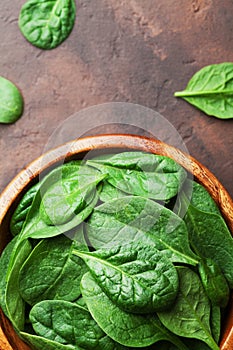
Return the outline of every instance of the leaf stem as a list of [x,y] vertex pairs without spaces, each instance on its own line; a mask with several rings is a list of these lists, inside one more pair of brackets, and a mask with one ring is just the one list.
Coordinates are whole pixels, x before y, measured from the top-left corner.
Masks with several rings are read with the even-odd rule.
[[206,90],[192,91],[184,90],[182,91],[178,91],[174,93],[174,96],[177,97],[190,97],[201,96],[218,95],[224,95],[233,96],[233,90]]

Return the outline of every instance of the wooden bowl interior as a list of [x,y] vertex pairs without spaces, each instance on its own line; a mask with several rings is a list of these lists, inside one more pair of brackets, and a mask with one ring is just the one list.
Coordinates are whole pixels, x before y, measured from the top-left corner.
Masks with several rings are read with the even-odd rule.
[[[143,137],[132,135],[121,135],[104,135],[88,137],[70,142],[47,153],[46,158],[43,155],[33,162],[17,176],[8,186],[2,194],[0,198],[0,253],[11,239],[9,228],[10,218],[14,210],[24,194],[30,186],[38,180],[39,175],[47,173],[53,168],[62,163],[74,159],[84,159],[90,150],[92,156],[105,153],[113,153],[128,150],[136,150],[149,152],[164,155],[172,158],[180,164],[193,175],[195,179],[207,189],[219,207],[233,235],[233,202],[226,190],[210,171],[193,158],[175,148],[160,141]],[[31,350],[31,348],[27,345],[18,337],[10,323],[1,310],[0,313],[0,349],[7,350]],[[225,317],[220,346],[221,350],[233,350],[233,293],[231,293],[231,298],[229,304],[228,311]]]

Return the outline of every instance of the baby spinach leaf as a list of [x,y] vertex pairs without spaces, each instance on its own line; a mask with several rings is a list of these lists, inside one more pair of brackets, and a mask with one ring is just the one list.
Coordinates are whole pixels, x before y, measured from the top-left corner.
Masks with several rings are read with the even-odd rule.
[[10,228],[11,232],[14,236],[20,233],[21,230],[26,219],[27,214],[32,204],[34,198],[40,186],[40,183],[38,183],[33,186],[27,191],[18,205],[11,218],[10,224]]
[[19,19],[19,28],[26,39],[33,45],[43,49],[53,49],[59,45],[68,37],[72,30],[75,22],[76,12],[75,0],[29,0],[21,8]]
[[56,341],[54,341],[32,334],[24,332],[21,332],[20,334],[23,339],[34,348],[38,350],[42,349],[51,350],[83,350],[85,349],[75,346],[66,344],[62,344]]
[[21,296],[19,292],[18,283],[19,270],[24,262],[31,251],[31,245],[27,239],[21,244],[19,252],[16,257],[13,266],[12,265],[9,275],[8,273],[8,269],[6,268],[9,264],[10,258],[15,246],[17,243],[17,236],[15,239],[10,242],[1,257],[0,263],[1,273],[0,277],[1,277],[0,287],[1,287],[0,299],[0,303],[1,307],[14,326],[18,330],[22,330],[24,326],[25,314],[25,303]]
[[221,311],[220,307],[216,306],[212,304],[211,307],[210,323],[211,327],[212,335],[214,339],[216,342],[217,343],[219,342],[221,330]]
[[87,229],[88,238],[93,246],[96,248],[106,247],[128,243],[133,241],[137,241],[153,245],[165,255],[173,262],[178,262],[196,265],[198,259],[194,253],[190,250],[188,239],[188,232],[185,224],[178,216],[168,209],[157,203],[148,199],[136,196],[129,196],[113,200],[103,204],[95,208],[91,216],[88,220]]
[[9,123],[13,123],[18,120],[21,116],[23,112],[24,102],[23,103],[23,98],[19,90],[18,89],[13,83],[6,79],[0,76],[0,123],[9,124]]
[[17,240],[17,237],[15,237],[9,242],[3,251],[0,257],[0,306],[6,315],[7,315],[7,311],[6,307],[5,296],[7,281],[7,275],[8,267],[11,255]]
[[118,348],[114,341],[106,335],[94,320],[89,312],[84,308],[76,304],[70,302],[59,300],[51,300],[47,301],[43,301],[35,305],[32,309],[29,316],[35,331],[38,335],[65,345],[66,344],[76,346],[77,348],[100,350],[104,349],[109,350],[114,350]]
[[86,163],[97,168],[105,174],[107,173],[110,176],[106,179],[111,185],[126,193],[150,198],[158,200],[166,200],[175,196],[179,190],[186,177],[186,173],[184,169],[171,159],[163,156],[140,152],[126,152],[111,156],[95,158]]
[[99,194],[100,200],[103,202],[107,202],[113,199],[122,198],[120,197],[125,197],[127,194],[124,192],[111,185],[110,183],[105,180],[102,185],[101,190]]
[[177,345],[178,349],[189,350],[176,336],[171,333],[164,327],[156,316],[152,314],[142,314],[144,315],[129,313],[122,310],[110,300],[98,285],[88,271],[83,277],[81,281],[81,288],[84,299],[92,316],[106,334],[117,342],[125,346],[134,347],[145,347],[153,344],[161,340],[167,340]]
[[186,181],[192,184],[188,188],[192,188],[192,192],[190,200],[191,204],[198,209],[206,212],[213,213],[217,214],[221,216],[220,210],[215,202],[206,189],[201,185],[194,181],[188,180]]
[[77,299],[80,295],[80,287],[79,287],[82,276],[87,270],[87,269],[83,261],[77,257],[76,259],[72,256],[72,251],[77,244],[73,241],[63,235],[50,239],[45,239],[39,242],[25,262],[20,271],[19,276],[19,286],[20,292],[23,298],[28,304],[33,305],[43,300],[50,299],[56,299],[70,301]]
[[[231,289],[233,286],[233,239],[229,231],[223,218],[218,214],[202,211],[190,204],[184,219],[189,231],[190,241],[193,248],[197,255],[204,258],[213,260],[219,267],[223,273],[229,284]],[[187,201],[184,195],[182,195],[183,200]]]
[[233,63],[229,62],[217,64],[206,66],[196,73],[194,75],[189,82],[185,90],[180,92],[176,92],[175,95],[177,97],[181,97],[191,104],[198,108],[204,112],[208,115],[217,117],[222,119],[226,119],[233,118],[233,109],[232,105],[233,91]]
[[160,321],[172,332],[180,336],[190,338],[195,338],[203,341],[213,350],[219,350],[218,346],[211,335],[210,323],[210,305],[199,278],[197,274],[190,269],[185,267],[179,267],[178,271],[180,282],[180,287],[178,295],[173,307],[168,310],[160,312],[158,314]]
[[45,191],[40,206],[40,215],[47,225],[62,225],[69,221],[77,214],[92,202],[95,196],[97,184],[106,177],[98,171],[84,165],[79,168],[74,177],[70,175],[68,171],[68,176],[63,178],[62,181],[58,181],[53,184]]
[[[77,178],[80,167],[74,166],[70,167],[66,166],[61,168],[56,169],[43,179],[39,190],[36,194],[31,207],[26,218],[23,228],[20,234],[21,239],[30,238],[34,238],[38,239],[56,236],[72,229],[84,221],[91,213],[98,200],[98,194],[94,189],[98,183],[103,179],[103,175],[98,172],[95,172],[95,185],[91,184],[90,186],[94,194],[88,202],[83,203],[79,211],[74,216],[70,218],[70,221],[55,226],[47,224],[41,216],[41,212],[39,209],[44,196],[49,188],[55,184],[60,183],[65,189],[59,194],[63,197],[65,191],[72,191],[74,186],[77,184]],[[59,213],[53,215],[57,215],[56,220],[60,221],[58,217],[61,217],[60,222],[62,222],[62,212],[59,208]],[[53,212],[57,206],[54,198],[54,202],[51,205],[50,211]],[[64,211],[67,207],[66,198],[63,198],[65,202],[64,207]],[[82,176],[80,175],[83,182],[85,178],[85,171]],[[58,198],[58,206],[62,205]],[[72,201],[68,204],[72,205]],[[93,178],[93,172],[91,177]]]
[[83,259],[87,265],[92,275],[98,284],[112,301],[123,310],[135,313],[151,313],[157,310],[161,310],[168,307],[173,303],[178,291],[178,278],[176,269],[172,263],[160,252],[153,246],[138,243],[132,243],[111,248],[104,249],[93,252],[82,252],[75,249],[73,253]]
[[207,294],[213,305],[222,307],[226,307],[229,299],[230,293],[229,287],[227,282],[220,268],[210,259],[204,259],[206,260],[201,260],[198,266],[201,279],[203,285]]

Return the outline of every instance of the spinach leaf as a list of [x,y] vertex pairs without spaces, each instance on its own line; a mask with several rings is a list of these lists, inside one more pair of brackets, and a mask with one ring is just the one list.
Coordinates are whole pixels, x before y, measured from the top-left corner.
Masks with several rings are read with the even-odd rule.
[[[217,264],[223,273],[229,284],[230,288],[233,288],[233,239],[223,218],[218,214],[202,211],[190,204],[184,219],[188,228],[191,245],[198,256],[208,259],[209,258]],[[181,195],[184,202],[188,202],[184,195]]]
[[18,286],[19,271],[22,265],[31,251],[31,245],[27,239],[21,244],[19,253],[18,253],[13,265],[11,268],[9,275],[7,267],[9,263],[13,249],[17,243],[17,237],[10,242],[4,251],[2,255],[0,260],[1,280],[0,285],[1,289],[0,296],[0,304],[5,313],[12,323],[14,327],[18,330],[22,330],[24,326],[25,316],[25,303],[20,294]]
[[81,348],[73,345],[62,344],[56,341],[54,341],[32,334],[24,332],[21,332],[20,334],[23,339],[34,348],[38,350],[44,349],[49,350],[85,350]]
[[217,214],[221,216],[220,210],[215,202],[206,189],[201,185],[194,181],[188,180],[187,179],[187,183],[190,183],[189,188],[192,188],[192,192],[190,200],[191,204],[199,210],[211,213]]
[[178,271],[180,282],[180,287],[178,295],[173,307],[167,311],[158,312],[159,320],[171,331],[180,336],[190,338],[196,338],[205,342],[213,350],[219,350],[219,348],[212,336],[209,322],[210,318],[210,305],[198,275],[190,269],[185,267],[179,267]]
[[101,190],[99,194],[100,200],[103,202],[107,202],[113,199],[122,198],[120,197],[125,197],[127,194],[124,192],[111,185],[110,183],[105,180],[102,185]]
[[95,158],[87,162],[87,164],[97,168],[105,174],[109,174],[107,181],[113,186],[126,193],[150,198],[158,200],[167,200],[175,196],[179,190],[186,177],[186,173],[185,170],[170,158],[158,155],[140,152],[127,152],[107,157]]
[[157,203],[148,199],[136,196],[129,196],[113,200],[96,207],[93,212],[87,223],[87,236],[94,248],[99,248],[106,247],[128,243],[133,241],[137,241],[153,245],[165,255],[173,262],[178,262],[196,265],[198,260],[197,256],[190,250],[188,239],[188,232],[185,224],[178,216],[168,209]]
[[75,174],[75,176],[70,176],[69,170],[67,176],[62,179],[62,181],[58,181],[51,185],[44,193],[40,206],[40,216],[47,225],[61,225],[66,223],[72,219],[77,214],[92,202],[96,192],[96,186],[106,177],[92,168],[82,165]]
[[75,259],[72,254],[73,248],[79,246],[75,242],[62,235],[51,239],[43,239],[34,249],[22,267],[19,274],[19,286],[20,292],[24,300],[30,305],[34,305],[40,301],[48,299],[56,299],[70,301],[77,299],[80,295],[80,287],[79,287],[82,276],[87,270],[87,269],[82,259],[77,258]]
[[0,76],[0,123],[9,124],[9,123],[13,123],[18,120],[21,116],[23,112],[24,102],[23,103],[23,98],[19,90],[18,89],[13,83],[6,79]]
[[92,275],[98,284],[112,301],[123,310],[135,313],[151,313],[157,310],[161,310],[169,307],[173,303],[178,291],[178,277],[175,266],[160,252],[153,246],[138,243],[133,243],[119,246],[109,249],[104,249],[93,252],[82,252],[74,249],[73,253],[83,259],[87,265]]
[[[64,218],[62,208],[66,210],[68,205],[72,206],[76,198],[67,199],[65,195],[68,191],[73,191],[74,186],[78,185],[79,177],[85,182],[85,172],[83,169],[79,176],[80,167],[79,167],[73,165],[69,167],[67,166],[56,169],[50,173],[43,179],[39,190],[36,194],[31,207],[26,218],[23,228],[20,234],[21,239],[29,238],[46,238],[56,236],[72,229],[81,223],[89,216],[98,200],[98,195],[95,189],[98,183],[103,179],[103,175],[98,172],[95,172],[94,176],[92,172],[90,177],[93,179],[94,183],[90,183],[91,192],[93,192],[90,199],[81,206],[79,211],[75,213],[75,215],[66,223],[67,217],[64,219],[65,223],[62,223]],[[46,221],[43,215],[39,209],[43,200],[43,199],[47,192],[55,183],[63,192],[59,192],[57,195],[57,203],[55,199],[51,204],[51,207],[48,209],[48,204],[43,206],[52,213],[59,207],[59,212],[54,215],[54,219],[56,215],[56,221],[60,221],[61,225],[49,225]],[[65,202],[60,201],[60,195]],[[78,201],[82,197],[78,195]]]
[[27,191],[18,205],[11,218],[10,225],[10,230],[11,232],[14,236],[20,233],[21,230],[26,219],[27,214],[31,206],[36,193],[39,189],[40,185],[40,183],[38,183],[33,186]]
[[68,37],[72,30],[75,22],[76,12],[75,0],[29,0],[21,8],[19,19],[19,28],[26,39],[33,45],[43,49],[53,49],[59,45]]
[[180,92],[176,92],[175,95],[177,97],[181,97],[191,104],[198,108],[204,112],[208,115],[217,117],[222,119],[226,119],[233,118],[232,98],[233,96],[233,63],[229,62],[217,64],[206,66],[196,73],[194,75],[189,82],[185,90]]
[[229,299],[230,293],[229,287],[227,282],[220,268],[210,259],[207,259],[200,261],[198,266],[201,279],[203,285],[207,294],[213,305],[222,307],[226,307]]
[[29,316],[35,331],[38,335],[65,345],[72,345],[79,350],[79,348],[101,350],[103,349],[108,350],[113,350],[118,349],[118,347],[113,340],[106,335],[94,320],[86,309],[76,304],[70,302],[59,300],[51,300],[47,301],[43,301],[35,305],[32,309]]
[[[44,177],[37,192],[36,193],[29,210],[26,216],[26,218],[21,231],[18,237],[17,243],[14,247],[14,250],[11,255],[8,268],[8,274],[9,274],[15,259],[19,251],[21,242],[28,238],[32,238],[39,239],[53,237],[69,231],[73,229],[82,223],[91,213],[98,200],[98,195],[96,191],[91,203],[90,203],[67,223],[61,225],[51,226],[47,225],[41,217],[39,210],[43,196],[47,189],[55,183],[58,182],[64,182],[65,184],[65,179],[73,179],[77,178],[77,173],[80,166],[80,162],[74,163],[73,161],[70,165],[64,165],[56,168]],[[71,187],[75,185],[77,181],[66,181]],[[100,174],[100,179],[102,176]]]
[[189,350],[176,336],[171,333],[164,327],[156,316],[152,314],[135,314],[126,312],[121,309],[110,300],[98,285],[88,271],[83,277],[81,281],[81,286],[82,294],[92,316],[106,334],[117,342],[125,346],[134,347],[144,347],[149,346],[161,340],[167,340],[175,344],[181,350]]
[[221,311],[220,307],[213,305],[211,305],[211,313],[210,322],[212,334],[213,337],[216,342],[217,343],[218,343],[220,339],[221,327]]
[[7,315],[7,311],[6,307],[5,296],[7,281],[7,272],[11,254],[13,250],[17,240],[17,237],[14,237],[7,245],[3,251],[0,257],[0,306],[6,315]]

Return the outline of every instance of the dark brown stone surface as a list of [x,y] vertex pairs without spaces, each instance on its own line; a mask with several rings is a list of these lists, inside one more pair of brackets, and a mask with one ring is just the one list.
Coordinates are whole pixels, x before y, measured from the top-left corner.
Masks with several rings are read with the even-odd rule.
[[[43,51],[30,45],[19,32],[17,20],[19,12],[24,0],[5,0],[0,2],[0,74],[14,82],[22,91],[25,102],[24,116],[13,125],[0,125],[0,191],[27,164],[41,154],[55,129],[70,116],[86,107],[108,102],[118,101],[136,103],[153,109],[162,114],[178,130],[191,154],[211,170],[233,196],[232,176],[233,170],[233,120],[220,120],[205,115],[182,100],[172,97],[175,91],[184,89],[188,81],[195,72],[206,65],[228,61],[233,61],[233,0],[97,0],[83,0],[77,2],[77,18],[75,26],[69,38],[59,47],[50,51]],[[76,125],[78,134],[78,128],[86,128],[81,123]]]

